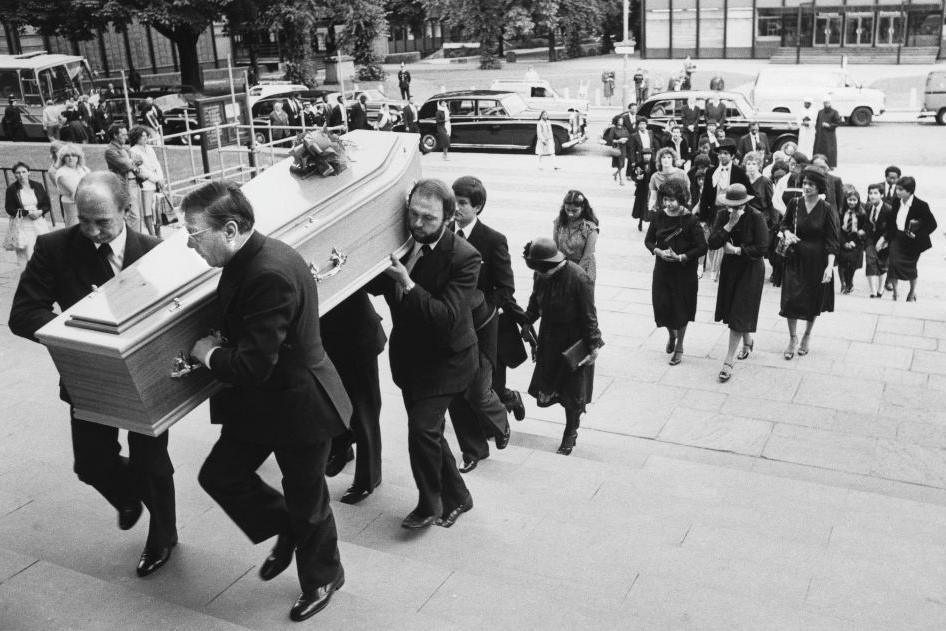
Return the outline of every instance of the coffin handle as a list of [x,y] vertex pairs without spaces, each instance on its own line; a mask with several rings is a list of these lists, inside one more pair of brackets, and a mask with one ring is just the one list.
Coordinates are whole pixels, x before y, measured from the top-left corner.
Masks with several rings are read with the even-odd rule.
[[312,275],[316,282],[320,282],[336,275],[340,272],[347,261],[348,255],[341,252],[337,248],[333,248],[330,258],[333,268],[323,274],[319,267],[313,263],[310,263],[309,268]]
[[188,355],[182,350],[173,361],[170,377],[174,379],[179,379],[203,367],[200,362],[187,356]]

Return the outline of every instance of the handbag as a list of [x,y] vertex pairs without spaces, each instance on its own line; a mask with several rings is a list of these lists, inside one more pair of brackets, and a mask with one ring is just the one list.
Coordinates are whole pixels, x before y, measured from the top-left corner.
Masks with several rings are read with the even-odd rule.
[[583,339],[581,339],[561,353],[564,361],[570,372],[575,372],[580,367],[579,363],[588,356],[591,352],[587,342]]
[[[784,233],[780,232],[777,238],[777,243],[775,249],[775,255],[786,259],[791,258],[794,252],[794,247],[786,242]],[[798,201],[796,197],[794,201],[794,232],[797,236],[798,210]]]
[[21,248],[20,222],[21,220],[19,216],[14,216],[9,218],[8,230],[4,238],[3,245],[4,250],[11,251]]

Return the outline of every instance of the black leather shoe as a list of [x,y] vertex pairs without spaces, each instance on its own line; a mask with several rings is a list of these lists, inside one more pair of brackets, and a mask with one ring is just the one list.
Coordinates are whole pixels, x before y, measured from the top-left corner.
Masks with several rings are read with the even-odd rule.
[[437,515],[430,515],[426,516],[420,513],[415,508],[402,522],[402,527],[406,529],[419,529],[428,527],[433,524],[434,524],[437,519]]
[[441,517],[441,519],[437,520],[436,525],[446,528],[450,528],[463,513],[470,511],[473,507],[472,497],[468,497],[466,501],[462,503],[448,513]]
[[468,473],[474,470],[477,466],[480,459],[475,457],[470,457],[464,456],[463,461],[463,466],[458,469],[462,473]]
[[517,421],[522,421],[525,417],[525,410],[523,401],[519,392],[517,391],[511,391],[510,401],[507,405],[508,410],[513,413],[514,417]]
[[500,450],[505,449],[509,442],[511,433],[511,430],[507,423],[506,429],[503,435],[495,437],[495,442],[496,448]]
[[316,614],[327,606],[334,592],[341,588],[345,584],[344,569],[341,569],[337,579],[331,583],[317,588],[311,591],[304,591],[297,600],[290,611],[290,619],[297,622],[305,620]]
[[360,502],[372,494],[373,490],[381,484],[380,479],[378,482],[369,488],[360,487],[353,484],[349,488],[341,498],[340,501],[347,504],[354,505]]
[[176,544],[176,540],[167,546],[155,548],[146,547],[143,551],[136,569],[137,574],[140,578],[147,576],[159,569],[170,559],[172,549]]
[[265,581],[269,581],[277,576],[287,568],[291,562],[295,546],[290,537],[284,534],[280,534],[270,554],[265,560],[260,569],[259,574],[261,579]]
[[118,510],[118,527],[122,530],[129,530],[136,524],[141,515],[144,507],[140,501],[136,501],[133,505],[127,506]]
[[326,477],[333,477],[337,475],[343,470],[347,463],[354,459],[354,452],[352,447],[349,447],[344,454],[331,454],[326,463],[325,472]]

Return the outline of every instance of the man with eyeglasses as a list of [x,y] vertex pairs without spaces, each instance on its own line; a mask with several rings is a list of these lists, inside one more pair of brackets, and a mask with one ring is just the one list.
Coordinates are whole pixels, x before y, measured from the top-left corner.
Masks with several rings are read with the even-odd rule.
[[[130,203],[126,184],[118,175],[103,170],[86,174],[79,183],[75,197],[79,224],[38,237],[34,253],[22,275],[14,297],[9,324],[14,334],[36,341],[35,332],[55,318],[54,304],[64,311],[110,279],[160,243],[160,239],[126,229],[123,216]],[[150,575],[166,563],[177,540],[173,468],[167,451],[168,431],[156,438],[128,431],[128,457],[121,456],[117,429],[76,418],[70,405],[74,469],[79,479],[95,488],[118,512],[118,525],[123,531],[132,528],[142,513],[142,503],[149,509],[150,519],[147,542],[137,567],[138,576]],[[61,385],[59,398],[70,404],[69,392]]]
[[[293,621],[305,620],[324,608],[345,579],[337,544],[337,532],[325,478],[325,466],[333,437],[346,431],[353,409],[337,372],[321,344],[317,285],[306,263],[292,247],[254,231],[254,208],[235,183],[211,182],[189,193],[182,202],[189,244],[210,266],[222,268],[217,289],[220,331],[196,341],[191,351],[225,387],[210,398],[211,421],[222,425],[220,436],[200,470],[198,481],[252,542],[258,543],[277,536],[275,546],[258,573],[267,582],[284,571],[295,557],[302,593],[289,612]],[[284,495],[266,484],[255,472],[272,453],[281,470]]]
[[368,292],[384,295],[391,312],[393,324],[389,342],[389,356],[393,379],[401,389],[408,417],[408,443],[411,468],[418,490],[418,503],[402,522],[402,527],[410,529],[426,528],[435,523],[444,527],[451,527],[461,515],[473,508],[472,497],[461,476],[451,450],[444,437],[445,413],[451,401],[468,389],[479,367],[479,354],[472,312],[481,257],[472,245],[446,228],[455,216],[456,200],[453,192],[443,181],[424,179],[416,183],[408,198],[407,221],[412,240],[411,250],[402,260],[391,254],[391,266],[368,285]]

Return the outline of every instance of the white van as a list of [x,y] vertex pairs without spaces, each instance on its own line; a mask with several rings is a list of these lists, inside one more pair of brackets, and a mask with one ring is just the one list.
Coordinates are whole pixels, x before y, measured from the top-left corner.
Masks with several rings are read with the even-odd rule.
[[759,73],[755,81],[746,87],[747,97],[761,113],[771,111],[797,113],[802,109],[805,97],[813,98],[814,104],[819,107],[824,95],[830,95],[832,107],[850,124],[856,126],[868,126],[874,117],[885,112],[885,94],[880,90],[865,87],[853,80],[845,68],[809,68],[773,67],[764,69]]

